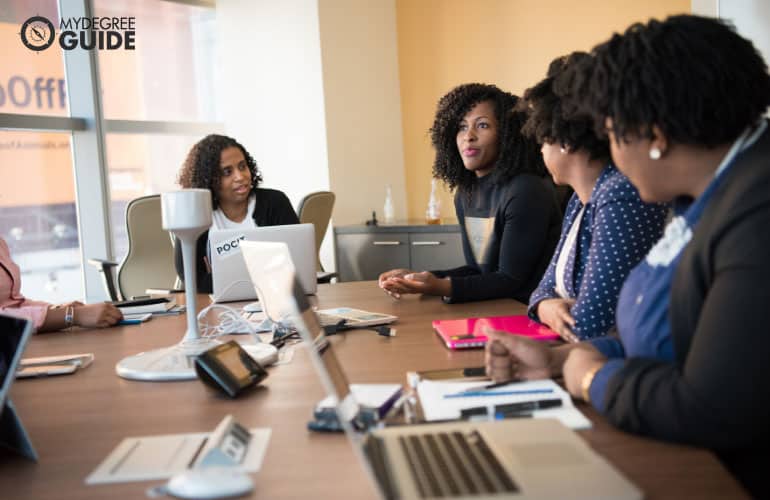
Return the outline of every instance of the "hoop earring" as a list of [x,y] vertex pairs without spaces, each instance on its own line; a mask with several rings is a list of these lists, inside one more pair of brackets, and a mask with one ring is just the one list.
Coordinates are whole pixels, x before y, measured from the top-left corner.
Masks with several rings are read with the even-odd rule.
[[656,147],[652,147],[649,151],[649,158],[653,160],[657,160],[661,158],[662,154],[660,149]]

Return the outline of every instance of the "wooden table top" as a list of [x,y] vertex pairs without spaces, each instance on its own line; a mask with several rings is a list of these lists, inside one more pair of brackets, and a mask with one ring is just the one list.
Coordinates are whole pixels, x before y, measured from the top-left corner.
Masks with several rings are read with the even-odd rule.
[[[37,464],[4,452],[0,456],[0,490],[4,499],[65,499],[144,498],[144,491],[160,481],[88,486],[83,481],[124,437],[160,434],[210,431],[228,413],[247,427],[268,427],[273,430],[261,470],[254,476],[256,487],[251,498],[377,498],[344,435],[310,433],[305,429],[314,405],[325,395],[304,349],[297,349],[291,363],[273,368],[261,387],[234,401],[217,396],[197,381],[152,383],[124,380],[115,375],[115,364],[127,355],[174,344],[182,338],[185,328],[185,315],[157,317],[141,325],[36,335],[28,346],[25,357],[90,352],[96,356],[93,365],[70,376],[15,381],[10,395],[40,457]],[[446,349],[431,329],[431,320],[522,313],[525,307],[512,299],[448,305],[433,297],[408,296],[398,302],[389,298],[372,281],[321,285],[314,301],[320,308],[348,306],[399,316],[396,338],[383,338],[368,330],[353,331],[331,338],[350,381],[357,383],[405,383],[405,371],[476,366],[483,365],[483,350],[456,352]],[[646,498],[744,498],[746,494],[711,452],[702,449],[668,444],[618,432],[587,405],[578,405],[595,425],[591,430],[579,431],[579,435],[644,491]],[[209,300],[201,295],[200,303]]]

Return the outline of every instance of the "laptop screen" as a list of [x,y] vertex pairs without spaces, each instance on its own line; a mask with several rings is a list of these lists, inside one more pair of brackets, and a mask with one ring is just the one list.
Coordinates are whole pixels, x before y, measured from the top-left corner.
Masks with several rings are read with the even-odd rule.
[[0,315],[0,410],[1,410],[12,382],[26,344],[32,332],[32,324],[27,320],[9,316]]
[[286,245],[296,273],[306,294],[315,294],[317,289],[316,272],[315,232],[312,224],[297,224],[293,225],[269,226],[252,229],[223,229],[211,229],[209,233],[209,257],[212,271],[213,301],[222,302],[241,300],[253,300],[255,291],[244,277],[245,268],[242,253],[242,244],[247,241],[264,242],[280,242]]
[[327,341],[323,333],[323,329],[297,277],[294,265],[287,244],[279,242],[265,242],[243,241],[241,247],[248,271],[266,314],[272,321],[290,321],[296,327],[304,341],[315,346],[316,351],[320,354],[321,369],[328,375],[323,382],[332,385],[326,389],[340,401],[338,410],[351,420],[357,412],[346,377],[331,349],[326,349]]
[[350,394],[349,384],[342,368],[333,350],[328,348],[328,342],[325,336],[322,334],[323,330],[319,322],[315,312],[310,305],[306,297],[302,292],[299,282],[295,279],[294,281],[293,292],[294,299],[297,305],[300,321],[294,321],[301,324],[294,324],[298,330],[305,329],[314,342],[314,347],[319,354],[322,363],[334,388],[335,395],[341,402]]

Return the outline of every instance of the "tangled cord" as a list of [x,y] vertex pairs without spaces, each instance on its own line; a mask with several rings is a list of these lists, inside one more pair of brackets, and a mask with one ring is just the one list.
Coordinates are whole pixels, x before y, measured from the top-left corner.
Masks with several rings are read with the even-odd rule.
[[[232,308],[224,305],[214,303],[206,307],[199,312],[197,319],[202,337],[208,337],[212,338],[225,335],[246,333],[251,334],[255,339],[257,343],[262,341],[256,334],[255,328],[251,323],[241,316],[239,312]],[[209,323],[206,318],[208,312],[218,310],[222,311],[218,314],[216,323]]]

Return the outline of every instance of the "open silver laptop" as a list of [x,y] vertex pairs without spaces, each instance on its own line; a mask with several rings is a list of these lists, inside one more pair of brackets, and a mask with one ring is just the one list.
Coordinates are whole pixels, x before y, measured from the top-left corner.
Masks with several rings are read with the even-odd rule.
[[543,419],[513,419],[491,422],[464,422],[392,427],[361,434],[356,432],[351,424],[359,413],[359,407],[350,390],[347,379],[331,345],[327,343],[316,315],[293,275],[293,267],[287,253],[283,252],[266,265],[266,271],[260,275],[260,288],[281,310],[281,316],[290,316],[306,344],[311,346],[311,358],[327,393],[338,401],[337,412],[341,424],[364,468],[383,498],[511,498],[520,499],[539,498],[634,499],[643,497],[641,492],[575,434],[555,420]]
[[[267,317],[274,322],[283,322],[289,318],[281,318],[279,313],[280,309],[276,309],[269,298],[260,291],[260,285],[264,280],[264,276],[271,273],[273,256],[286,256],[291,261],[291,254],[285,243],[277,242],[265,242],[243,241],[240,246],[246,266],[263,311]],[[334,326],[338,328],[361,328],[392,323],[398,319],[397,316],[342,307],[317,312],[323,326]],[[282,299],[280,297],[276,299],[280,305]]]
[[37,460],[37,455],[8,395],[25,348],[33,330],[32,323],[28,320],[0,314],[0,446],[5,446],[33,460]]
[[317,263],[316,259],[314,226],[310,224],[298,224],[294,225],[269,226],[246,230],[224,230],[210,229],[209,234],[209,260],[212,272],[212,293],[211,297],[214,302],[223,302],[247,300],[254,300],[256,296],[254,286],[249,278],[240,247],[241,241],[285,242],[289,248],[290,255],[296,266],[298,277],[305,294],[315,294],[317,289],[316,272]]

